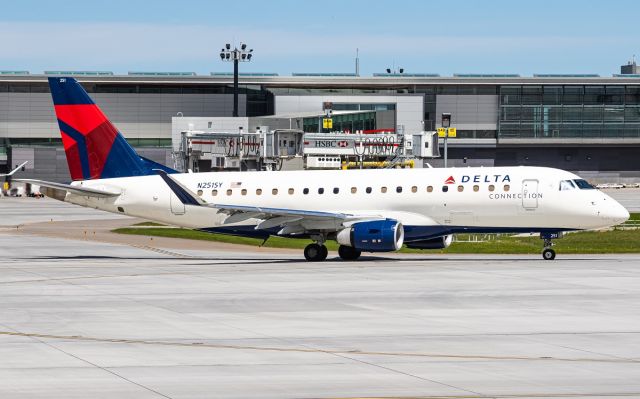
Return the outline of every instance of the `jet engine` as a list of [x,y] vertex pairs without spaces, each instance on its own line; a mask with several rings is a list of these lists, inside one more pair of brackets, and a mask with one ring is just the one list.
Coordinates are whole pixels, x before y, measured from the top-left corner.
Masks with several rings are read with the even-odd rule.
[[404,240],[404,229],[401,223],[396,220],[389,219],[379,220],[355,223],[350,227],[339,231],[337,235],[336,240],[339,244],[355,248],[358,250],[369,252],[385,252],[397,250],[401,248]]
[[406,244],[408,248],[417,249],[443,249],[449,247],[452,241],[452,235],[447,235],[439,237],[420,241],[407,242]]

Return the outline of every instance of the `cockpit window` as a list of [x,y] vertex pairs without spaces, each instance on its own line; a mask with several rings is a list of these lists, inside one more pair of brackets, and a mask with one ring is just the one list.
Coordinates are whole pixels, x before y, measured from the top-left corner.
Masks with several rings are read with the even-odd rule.
[[559,190],[561,191],[572,190],[576,188],[576,187],[573,182],[574,181],[568,180],[564,180],[560,182]]
[[578,188],[583,190],[586,189],[595,189],[595,187],[593,186],[585,180],[583,179],[578,179],[574,180],[574,182],[577,186]]

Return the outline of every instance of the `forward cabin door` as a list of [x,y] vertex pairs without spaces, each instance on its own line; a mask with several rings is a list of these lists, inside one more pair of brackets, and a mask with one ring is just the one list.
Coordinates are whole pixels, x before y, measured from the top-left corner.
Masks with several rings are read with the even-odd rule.
[[525,210],[533,211],[537,209],[538,205],[538,189],[539,181],[535,179],[528,179],[522,181],[522,205]]

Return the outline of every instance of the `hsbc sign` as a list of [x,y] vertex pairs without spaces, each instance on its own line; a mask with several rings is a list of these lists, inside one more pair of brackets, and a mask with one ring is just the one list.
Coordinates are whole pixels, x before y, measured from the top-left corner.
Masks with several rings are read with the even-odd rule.
[[346,140],[311,140],[307,146],[307,147],[326,148],[344,148],[351,147],[350,142]]

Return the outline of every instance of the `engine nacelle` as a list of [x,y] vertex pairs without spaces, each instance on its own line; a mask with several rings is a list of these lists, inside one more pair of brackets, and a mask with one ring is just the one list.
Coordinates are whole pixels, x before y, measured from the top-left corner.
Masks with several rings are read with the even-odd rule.
[[355,223],[351,227],[341,230],[337,235],[336,239],[339,244],[352,247],[365,252],[385,252],[397,250],[401,248],[404,240],[404,229],[401,223],[392,219],[386,219],[384,220],[379,220]]
[[417,249],[443,249],[449,247],[452,241],[452,235],[443,236],[431,239],[419,241],[411,242],[407,242],[406,244],[408,248]]

